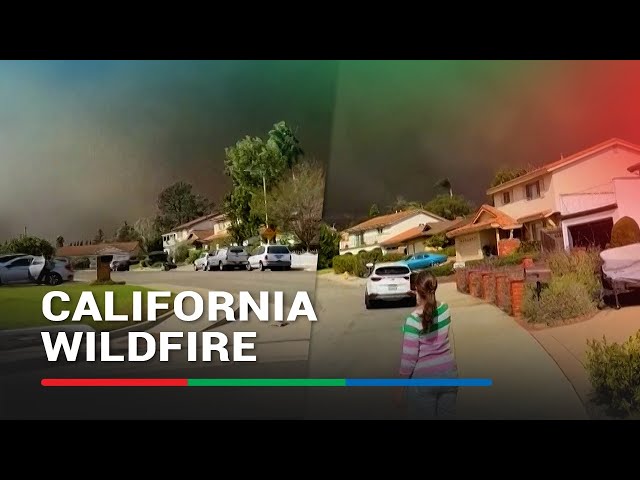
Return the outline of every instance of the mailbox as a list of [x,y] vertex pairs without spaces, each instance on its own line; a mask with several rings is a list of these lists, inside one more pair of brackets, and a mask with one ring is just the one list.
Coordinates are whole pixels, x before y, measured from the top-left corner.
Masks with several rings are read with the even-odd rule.
[[98,255],[97,258],[97,281],[101,282],[105,282],[110,280],[111,269],[110,264],[113,258],[113,255]]

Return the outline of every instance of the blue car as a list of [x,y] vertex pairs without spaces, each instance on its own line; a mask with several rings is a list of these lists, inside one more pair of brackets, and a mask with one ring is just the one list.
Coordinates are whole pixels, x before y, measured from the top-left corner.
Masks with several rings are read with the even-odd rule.
[[415,270],[425,269],[430,267],[444,263],[449,259],[446,255],[434,253],[426,253],[419,253],[415,254],[408,258],[405,262],[412,271]]

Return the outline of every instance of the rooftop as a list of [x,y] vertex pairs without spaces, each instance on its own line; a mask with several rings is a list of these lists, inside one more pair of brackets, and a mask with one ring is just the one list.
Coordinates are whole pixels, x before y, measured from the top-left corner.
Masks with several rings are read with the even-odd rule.
[[353,233],[365,231],[388,226],[421,213],[428,215],[439,220],[444,221],[445,219],[426,210],[420,209],[412,209],[375,217],[353,226],[345,230],[346,232]]
[[484,204],[478,210],[475,215],[469,223],[463,226],[450,231],[446,234],[448,238],[453,238],[458,236],[476,232],[489,229],[509,229],[520,228],[523,226],[517,221],[494,207]]
[[65,257],[86,257],[98,255],[108,255],[114,253],[134,253],[139,247],[138,242],[110,242],[106,243],[94,244],[78,246],[67,246],[59,247],[56,251],[56,256]]

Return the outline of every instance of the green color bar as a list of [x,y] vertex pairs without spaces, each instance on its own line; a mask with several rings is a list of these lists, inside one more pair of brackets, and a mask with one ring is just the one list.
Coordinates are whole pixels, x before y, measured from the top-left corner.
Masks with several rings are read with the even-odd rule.
[[263,378],[232,378],[228,379],[220,378],[212,379],[188,379],[187,383],[189,387],[342,387],[346,386],[346,379],[288,378],[267,379]]

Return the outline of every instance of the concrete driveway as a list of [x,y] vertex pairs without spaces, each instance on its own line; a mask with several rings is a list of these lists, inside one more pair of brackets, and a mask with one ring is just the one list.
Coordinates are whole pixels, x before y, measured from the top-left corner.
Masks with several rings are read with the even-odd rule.
[[[452,310],[452,328],[455,352],[461,377],[488,377],[493,379],[494,386],[486,388],[461,388],[458,401],[459,417],[477,419],[587,419],[585,410],[577,394],[561,370],[535,339],[511,318],[495,307],[458,292],[452,282],[439,286],[438,297],[449,304]],[[401,327],[410,307],[388,308],[368,311],[364,309],[362,281],[345,281],[329,275],[319,275],[316,290],[316,304],[319,320],[313,327],[310,355],[310,375],[314,377],[397,377],[401,345]],[[392,406],[391,397],[393,392],[385,388],[364,389],[316,390],[310,392],[309,415],[315,418],[401,418],[404,412]]]

